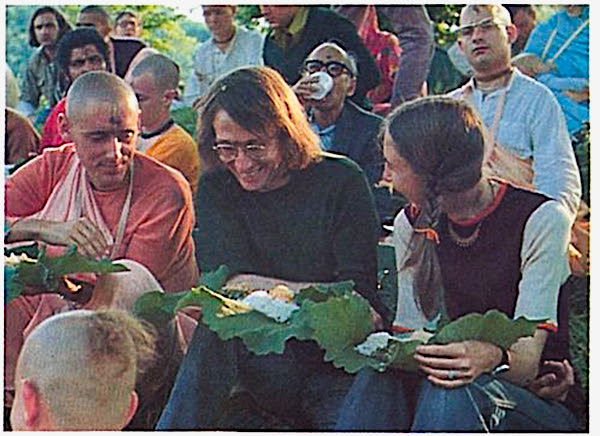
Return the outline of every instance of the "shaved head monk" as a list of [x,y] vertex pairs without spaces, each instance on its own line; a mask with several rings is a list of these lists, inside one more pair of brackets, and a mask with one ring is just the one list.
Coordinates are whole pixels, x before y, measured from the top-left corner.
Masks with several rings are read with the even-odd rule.
[[192,137],[182,128],[175,124],[171,116],[171,108],[173,101],[178,96],[179,68],[175,62],[163,55],[152,55],[142,60],[132,71],[131,77],[128,81],[136,94],[141,111],[141,134],[138,140],[137,149],[142,152],[175,169],[179,170],[189,182],[193,192],[195,192],[200,172],[200,160],[196,143]]
[[15,403],[11,415],[11,423],[14,430],[38,431],[43,430],[57,431],[72,430],[122,430],[131,419],[138,405],[138,398],[134,388],[137,372],[153,355],[154,337],[134,318],[121,311],[98,311],[78,310],[57,315],[43,322],[29,335],[20,354],[17,367]]
[[[194,246],[191,234],[194,223],[192,196],[189,184],[180,173],[134,150],[140,126],[138,102],[132,90],[121,78],[106,72],[89,72],[79,77],[68,91],[66,112],[59,119],[62,135],[71,142],[57,148],[51,148],[22,167],[6,180],[5,217],[10,229],[5,235],[5,243],[35,241],[44,246],[49,255],[61,254],[69,246],[76,246],[78,253],[95,258],[126,259],[140,265],[132,274],[118,273],[95,277],[84,277],[81,285],[91,290],[92,300],[77,302],[82,307],[101,300],[103,306],[114,304],[110,298],[93,298],[105,295],[108,282],[112,292],[120,296],[118,300],[133,303],[134,299],[126,296],[163,288],[167,292],[183,291],[196,285],[199,275],[194,256]],[[68,303],[56,294],[21,295],[6,306],[6,330],[5,389],[11,394],[16,358],[27,333],[42,320],[65,309]],[[154,287],[146,289],[147,283],[157,283]],[[149,280],[139,279],[138,275],[147,275]]]

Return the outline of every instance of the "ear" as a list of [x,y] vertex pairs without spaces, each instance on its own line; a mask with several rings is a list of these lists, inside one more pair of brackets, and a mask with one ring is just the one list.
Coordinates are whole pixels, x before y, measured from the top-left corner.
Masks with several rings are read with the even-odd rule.
[[71,124],[65,113],[60,113],[57,118],[59,130],[60,135],[68,142],[72,142],[71,133]]
[[506,26],[506,30],[508,38],[508,39],[511,44],[515,42],[518,36],[518,29],[514,24],[510,24],[512,25]]
[[354,77],[350,78],[349,79],[349,84],[346,92],[346,96],[348,97],[352,97],[354,94],[356,90],[357,79],[355,75]]
[[170,89],[172,90],[167,90],[164,95],[164,97],[168,102],[169,105],[172,104],[173,100],[178,96],[178,91],[175,89]]
[[462,41],[460,37],[460,35],[457,40],[458,47],[460,48],[461,52],[465,53],[464,52],[462,45]]
[[138,408],[139,400],[138,396],[136,392],[137,391],[132,391],[130,395],[130,401],[129,408],[122,427],[123,428],[127,426],[133,417]]
[[41,400],[35,384],[29,380],[22,380],[22,386],[21,393],[23,401],[24,421],[27,428],[34,430],[38,428],[41,420]]

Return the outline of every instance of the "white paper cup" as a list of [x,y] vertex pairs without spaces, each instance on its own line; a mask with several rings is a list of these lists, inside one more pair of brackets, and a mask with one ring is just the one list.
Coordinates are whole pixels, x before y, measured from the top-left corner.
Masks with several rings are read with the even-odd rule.
[[309,77],[313,78],[317,78],[320,80],[314,86],[318,87],[318,90],[311,95],[311,98],[315,100],[321,100],[327,96],[333,87],[333,79],[328,73],[321,71],[318,72],[314,73]]

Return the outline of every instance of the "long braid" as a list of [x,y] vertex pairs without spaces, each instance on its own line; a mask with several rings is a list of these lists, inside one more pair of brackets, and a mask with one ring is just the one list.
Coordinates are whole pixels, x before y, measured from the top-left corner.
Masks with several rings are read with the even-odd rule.
[[436,246],[439,242],[437,230],[441,215],[440,196],[436,181],[432,178],[426,182],[429,194],[413,225],[414,230],[409,245],[409,255],[401,268],[416,267],[414,279],[415,290],[414,297],[416,303],[428,319],[432,319],[443,310],[443,286],[440,266],[436,251]]
[[422,184],[424,198],[419,199],[419,211],[413,222],[413,232],[401,269],[414,268],[414,289],[413,298],[424,315],[430,320],[439,315],[445,315],[444,293],[442,273],[436,249],[439,239],[437,231],[442,214],[441,199],[445,194],[463,192],[476,185],[481,178],[481,170],[483,154],[483,138],[481,122],[471,107],[464,103],[447,97],[438,96],[417,99],[402,105],[394,110],[387,118],[384,127],[391,138],[393,146],[399,156],[407,161],[412,171],[419,179],[414,182]]

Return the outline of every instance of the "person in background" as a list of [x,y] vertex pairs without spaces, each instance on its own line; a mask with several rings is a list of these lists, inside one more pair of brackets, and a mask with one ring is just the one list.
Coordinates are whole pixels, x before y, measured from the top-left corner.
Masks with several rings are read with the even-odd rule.
[[16,109],[18,104],[19,98],[19,89],[17,80],[13,72],[8,63],[5,63],[5,103],[8,108]]
[[108,71],[112,72],[122,78],[126,78],[127,72],[132,70],[135,65],[145,57],[157,53],[154,49],[149,48],[143,41],[133,38],[114,38],[110,36],[112,29],[110,17],[103,7],[95,5],[90,5],[82,8],[77,16],[76,27],[94,27],[109,46],[110,61],[108,65]]
[[19,164],[32,156],[35,156],[39,151],[40,136],[28,118],[18,113],[15,109],[18,102],[19,94],[18,84],[9,66],[6,64],[5,87],[5,97],[6,101],[5,116],[5,143],[4,147],[5,161],[5,178],[13,169],[15,164]]
[[343,48],[354,55],[357,61],[358,79],[355,92],[351,100],[364,107],[366,103],[365,98],[368,91],[376,87],[380,82],[379,70],[373,58],[358,35],[357,30],[351,22],[341,15],[332,10],[314,6],[303,6],[261,5],[261,10],[270,27],[266,37],[264,52],[264,64],[278,71],[284,78],[288,84],[293,85],[298,81],[302,64],[304,60],[311,51],[323,42],[334,41]]
[[30,120],[8,106],[5,110],[5,142],[4,147],[5,161],[5,171],[12,169],[14,165],[22,162],[33,156],[38,154],[40,147],[40,136]]
[[[363,173],[358,166],[346,157],[322,153],[317,135],[311,129],[303,108],[292,90],[275,70],[265,67],[249,67],[236,70],[214,83],[200,108],[197,131],[201,155],[207,167],[200,180],[197,198],[197,260],[206,272],[227,264],[231,272],[227,287],[247,286],[251,289],[269,289],[280,283],[298,291],[312,283],[328,283],[353,279],[357,291],[367,299],[376,312],[386,313],[376,291],[376,249],[379,227],[371,192]],[[266,410],[279,425],[286,424],[292,430],[332,430],[352,376],[323,361],[323,353],[315,343],[291,341],[282,355],[254,355],[239,341],[221,341],[214,332],[199,323],[183,363],[169,402],[160,419],[157,429],[228,429],[232,423],[219,421],[236,385],[248,392],[257,410]]]
[[78,310],[57,315],[39,324],[27,338],[19,356],[16,373],[16,389],[14,406],[11,415],[12,429],[18,431],[95,431],[122,430],[132,418],[138,406],[138,395],[135,390],[136,378],[153,358],[155,342],[153,334],[132,316],[120,311],[100,311]]
[[142,26],[139,19],[135,13],[129,10],[125,10],[118,13],[115,19],[114,32],[114,36],[118,37],[122,37],[139,38],[142,30]]
[[187,81],[184,94],[184,101],[186,105],[192,106],[196,100],[202,97],[207,93],[210,86],[217,78],[239,67],[257,65],[263,65],[263,58],[264,36],[255,31],[246,29],[233,23],[236,10],[236,6],[230,5],[207,5],[202,7],[205,23],[211,35],[209,39],[200,44],[196,50],[194,57],[194,70]]
[[[361,108],[349,99],[355,92],[357,77],[356,60],[337,44],[328,42],[320,45],[309,54],[303,64],[301,79],[292,87],[307,110],[309,121],[313,129],[319,136],[322,148],[327,151],[348,156],[362,168],[374,193],[381,222],[394,217],[397,210],[391,210],[389,190],[376,187],[383,172],[383,159],[378,138],[382,118]],[[323,99],[313,99],[314,85],[311,75],[318,72],[326,72],[333,80],[333,88]]]
[[[419,99],[403,104],[386,118],[383,143],[386,162],[384,177],[411,202],[396,218],[394,225],[394,243],[398,268],[398,301],[393,330],[406,339],[427,339],[441,322],[455,320],[468,314],[498,310],[511,319],[525,318],[539,323],[533,336],[524,336],[508,347],[500,347],[490,342],[472,339],[439,345],[418,345],[413,356],[418,374],[388,368],[384,373],[368,368],[359,373],[344,405],[336,430],[413,432],[576,431],[576,421],[564,398],[573,382],[573,373],[569,363],[569,324],[566,295],[560,298],[560,288],[569,275],[567,256],[571,217],[563,204],[544,195],[521,189],[485,175],[483,169],[485,140],[483,124],[473,108],[466,102],[439,96]],[[556,388],[562,397],[541,387]],[[406,386],[416,386],[413,392]]]
[[[56,61],[66,90],[80,76],[90,71],[105,71],[110,62],[108,46],[95,29],[83,27],[73,30],[67,33],[58,45]],[[40,151],[47,147],[62,145],[68,141],[63,138],[59,124],[59,117],[66,112],[66,96],[55,105],[43,126]]]
[[517,27],[518,33],[516,40],[511,44],[511,55],[514,56],[518,55],[524,48],[532,31],[536,24],[536,11],[532,5],[520,4],[515,5],[513,4],[505,4],[504,6],[510,12],[512,23]]
[[50,109],[62,98],[55,61],[57,45],[64,34],[71,29],[69,25],[62,14],[54,8],[49,6],[44,6],[35,11],[29,23],[29,45],[36,49],[20,73],[20,96],[17,110],[26,116],[33,117],[38,109],[41,96],[45,98]]
[[181,172],[189,183],[195,194],[200,173],[200,159],[197,145],[191,136],[182,128],[173,121],[170,111],[172,104],[178,93],[179,75],[179,67],[175,62],[163,55],[150,55],[136,65],[131,74],[130,84],[137,97],[141,112],[141,132],[137,145],[137,150]]
[[559,11],[548,20],[540,23],[532,32],[519,58],[512,62],[526,74],[537,79],[551,90],[557,99],[565,115],[570,136],[576,134],[589,119],[589,5],[571,5],[562,7]]
[[401,103],[426,94],[426,81],[434,50],[434,44],[433,27],[425,6],[421,5],[413,6],[403,5],[401,6],[378,6],[377,10],[388,18],[392,26],[393,31],[399,39],[402,52],[402,59],[395,77],[393,94],[391,100],[391,106],[395,107]]
[[517,31],[506,8],[499,5],[468,5],[461,10],[459,44],[474,72],[473,78],[463,87],[453,91],[449,95],[455,98],[467,100],[477,110],[488,130],[491,158],[487,160],[488,170],[523,186],[530,186],[544,194],[563,203],[574,220],[580,203],[581,191],[581,180],[563,113],[556,99],[547,87],[524,75],[511,65],[511,44],[517,36]]
[[335,11],[347,17],[356,27],[359,35],[364,41],[367,48],[373,57],[380,71],[381,77],[381,84],[366,94],[373,106],[373,113],[384,114],[391,109],[390,101],[393,91],[395,78],[399,68],[401,52],[400,42],[397,36],[390,32],[380,30],[377,14],[377,10],[374,5],[360,6],[341,5],[334,7]]

